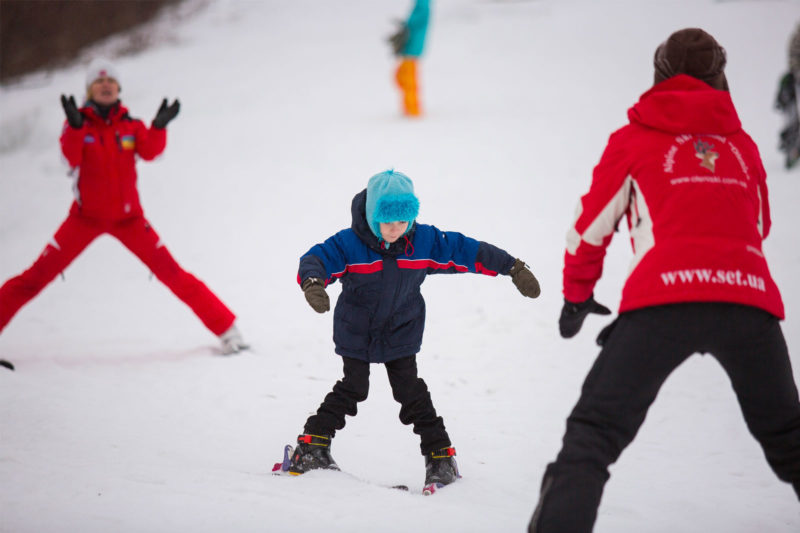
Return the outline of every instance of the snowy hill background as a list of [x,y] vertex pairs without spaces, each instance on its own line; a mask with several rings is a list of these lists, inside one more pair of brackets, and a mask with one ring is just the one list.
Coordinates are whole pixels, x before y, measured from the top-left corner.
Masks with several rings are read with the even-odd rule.
[[[155,22],[157,45],[140,54],[118,58],[123,102],[148,123],[163,97],[181,98],[182,112],[170,126],[167,152],[156,162],[139,164],[140,191],[146,214],[180,263],[207,283],[235,312],[253,351],[234,357],[217,356],[217,339],[122,246],[107,236],[96,241],[63,274],[17,315],[0,337],[0,356],[17,364],[17,372],[0,371],[0,532],[299,531],[523,531],[533,510],[543,469],[559,449],[564,423],[597,351],[593,338],[607,320],[591,317],[578,337],[566,342],[557,333],[564,235],[609,134],[625,123],[625,110],[652,84],[652,52],[673,30],[696,25],[712,33],[728,50],[728,81],[743,124],[759,145],[769,177],[774,226],[764,248],[787,307],[785,333],[800,382],[800,250],[797,237],[800,174],[785,172],[776,145],[781,119],[771,108],[777,81],[785,69],[787,38],[800,17],[798,0],[535,1],[437,0],[426,53],[420,67],[426,116],[417,122],[401,119],[386,36],[410,8],[411,1],[232,1],[190,2]],[[332,453],[347,475],[324,472],[291,479],[270,476],[272,466],[341,373],[330,337],[332,314],[318,315],[309,308],[295,282],[297,260],[310,246],[350,224],[349,203],[371,175],[391,166],[413,177],[421,203],[420,220],[497,244],[529,262],[544,287],[539,300],[522,299],[507,277],[434,276],[424,285],[429,317],[419,366],[458,451],[463,480],[432,498],[418,495],[425,474],[416,436],[399,421],[383,368],[374,365],[370,397],[335,440]],[[712,358],[695,356],[668,380],[635,442],[612,469],[597,523],[597,532],[795,532],[800,530],[800,507],[790,486],[777,481],[745,426],[725,374]],[[29,267],[66,215],[72,195],[57,143],[63,119],[59,94],[82,96],[86,57],[72,68],[30,76],[0,88],[0,282]],[[615,307],[631,255],[624,230],[610,248],[596,299]],[[125,42],[113,38],[93,51],[112,56]],[[413,492],[401,494],[380,485],[407,483]]]

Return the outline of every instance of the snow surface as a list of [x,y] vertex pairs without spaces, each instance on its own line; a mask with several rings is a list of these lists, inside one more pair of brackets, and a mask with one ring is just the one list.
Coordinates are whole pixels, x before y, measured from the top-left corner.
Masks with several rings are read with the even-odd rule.
[[[385,531],[488,532],[525,530],[536,501],[542,471],[559,449],[565,421],[597,351],[593,337],[608,320],[591,316],[577,339],[561,340],[555,327],[561,303],[560,278],[565,232],[609,134],[625,123],[625,111],[652,82],[652,50],[674,30],[695,25],[710,31],[728,49],[728,80],[743,123],[759,145],[770,179],[774,227],[764,247],[787,308],[784,328],[798,381],[800,374],[800,248],[797,238],[800,172],[786,173],[776,146],[781,117],[771,108],[778,79],[786,67],[787,38],[800,16],[798,0],[538,1],[437,0],[421,75],[425,118],[403,120],[393,79],[394,61],[384,40],[411,1],[236,1],[191,2],[157,20],[152,48],[117,59],[126,106],[149,121],[163,97],[180,97],[182,112],[170,126],[167,151],[157,162],[139,164],[140,192],[147,215],[180,263],[200,277],[231,306],[253,351],[234,357],[218,356],[216,338],[123,247],[109,236],[98,240],[14,319],[0,337],[0,356],[16,363],[17,372],[0,371],[0,532],[48,532]],[[310,246],[350,224],[349,203],[371,175],[392,166],[413,177],[421,203],[420,220],[497,244],[528,262],[543,284],[539,300],[523,299],[506,277],[435,276],[424,285],[429,317],[419,366],[456,447],[463,480],[432,497],[418,495],[425,473],[416,435],[399,423],[384,370],[374,366],[371,395],[334,441],[333,455],[350,476],[324,472],[293,479],[270,476],[272,466],[341,373],[331,340],[332,314],[318,315],[306,305],[295,279],[298,259]],[[800,507],[790,486],[777,480],[745,426],[726,376],[712,358],[695,356],[669,378],[637,438],[613,468],[597,521],[597,532],[800,532]],[[86,55],[68,68],[32,75],[0,90],[0,281],[31,265],[67,213],[72,194],[57,144],[63,117],[59,94],[82,94]],[[631,254],[625,231],[612,244],[596,297],[616,306]],[[116,37],[97,47],[95,53],[113,56],[128,42]],[[413,488],[406,494],[381,486],[400,482]]]

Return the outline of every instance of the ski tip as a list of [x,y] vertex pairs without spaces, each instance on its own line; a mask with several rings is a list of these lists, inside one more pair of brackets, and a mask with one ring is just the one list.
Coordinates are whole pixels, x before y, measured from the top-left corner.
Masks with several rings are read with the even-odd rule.
[[4,367],[12,371],[16,370],[15,369],[14,365],[9,361],[2,359],[0,359],[0,366]]
[[422,492],[422,494],[428,496],[434,494],[438,489],[443,487],[444,485],[440,483],[433,483],[423,487]]
[[293,452],[294,448],[291,444],[287,444],[284,448],[283,453],[283,460],[274,464],[272,468],[272,473],[275,475],[287,474],[291,474],[289,470],[291,463],[291,456]]

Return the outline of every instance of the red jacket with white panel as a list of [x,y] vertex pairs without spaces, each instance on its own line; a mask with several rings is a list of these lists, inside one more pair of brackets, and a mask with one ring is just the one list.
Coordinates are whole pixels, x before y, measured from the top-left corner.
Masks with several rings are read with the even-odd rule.
[[676,76],[654,86],[627,112],[630,123],[612,134],[601,160],[595,168],[589,192],[580,199],[575,223],[568,233],[564,272],[564,298],[575,303],[588,299],[602,273],[605,251],[622,217],[626,218],[634,253],[618,311],[623,312],[650,306],[686,302],[729,302],[758,307],[784,319],[784,307],[777,287],[772,279],[762,249],[762,240],[769,234],[770,222],[766,175],[755,143],[743,129],[728,92],[717,90],[687,75]]

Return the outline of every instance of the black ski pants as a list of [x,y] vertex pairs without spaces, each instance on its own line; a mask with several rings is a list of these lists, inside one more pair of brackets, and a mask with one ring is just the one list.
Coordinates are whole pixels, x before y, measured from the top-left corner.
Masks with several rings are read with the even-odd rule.
[[604,339],[601,352],[585,380],[579,400],[568,418],[562,448],[554,463],[549,464],[543,478],[539,502],[529,525],[529,532],[544,533],[562,532],[575,533],[590,532],[594,525],[604,486],[609,477],[608,468],[634,438],[661,386],[672,371],[694,353],[711,353],[729,376],[748,428],[762,447],[769,465],[780,479],[792,484],[800,499],[800,405],[785,341],[777,318],[757,308],[726,303],[689,303],[646,308],[621,314],[601,335]]
[[[421,453],[425,454],[451,445],[442,417],[437,416],[427,385],[417,374],[416,354],[384,363],[386,368],[394,399],[401,404],[399,416],[401,422],[406,425],[413,424],[414,432],[420,436]],[[357,415],[357,403],[367,399],[369,387],[370,363],[349,357],[343,357],[343,378],[337,382],[327,395],[315,414],[308,418],[303,430],[308,434],[324,435],[333,437],[336,431],[345,427],[345,415],[353,416]]]

